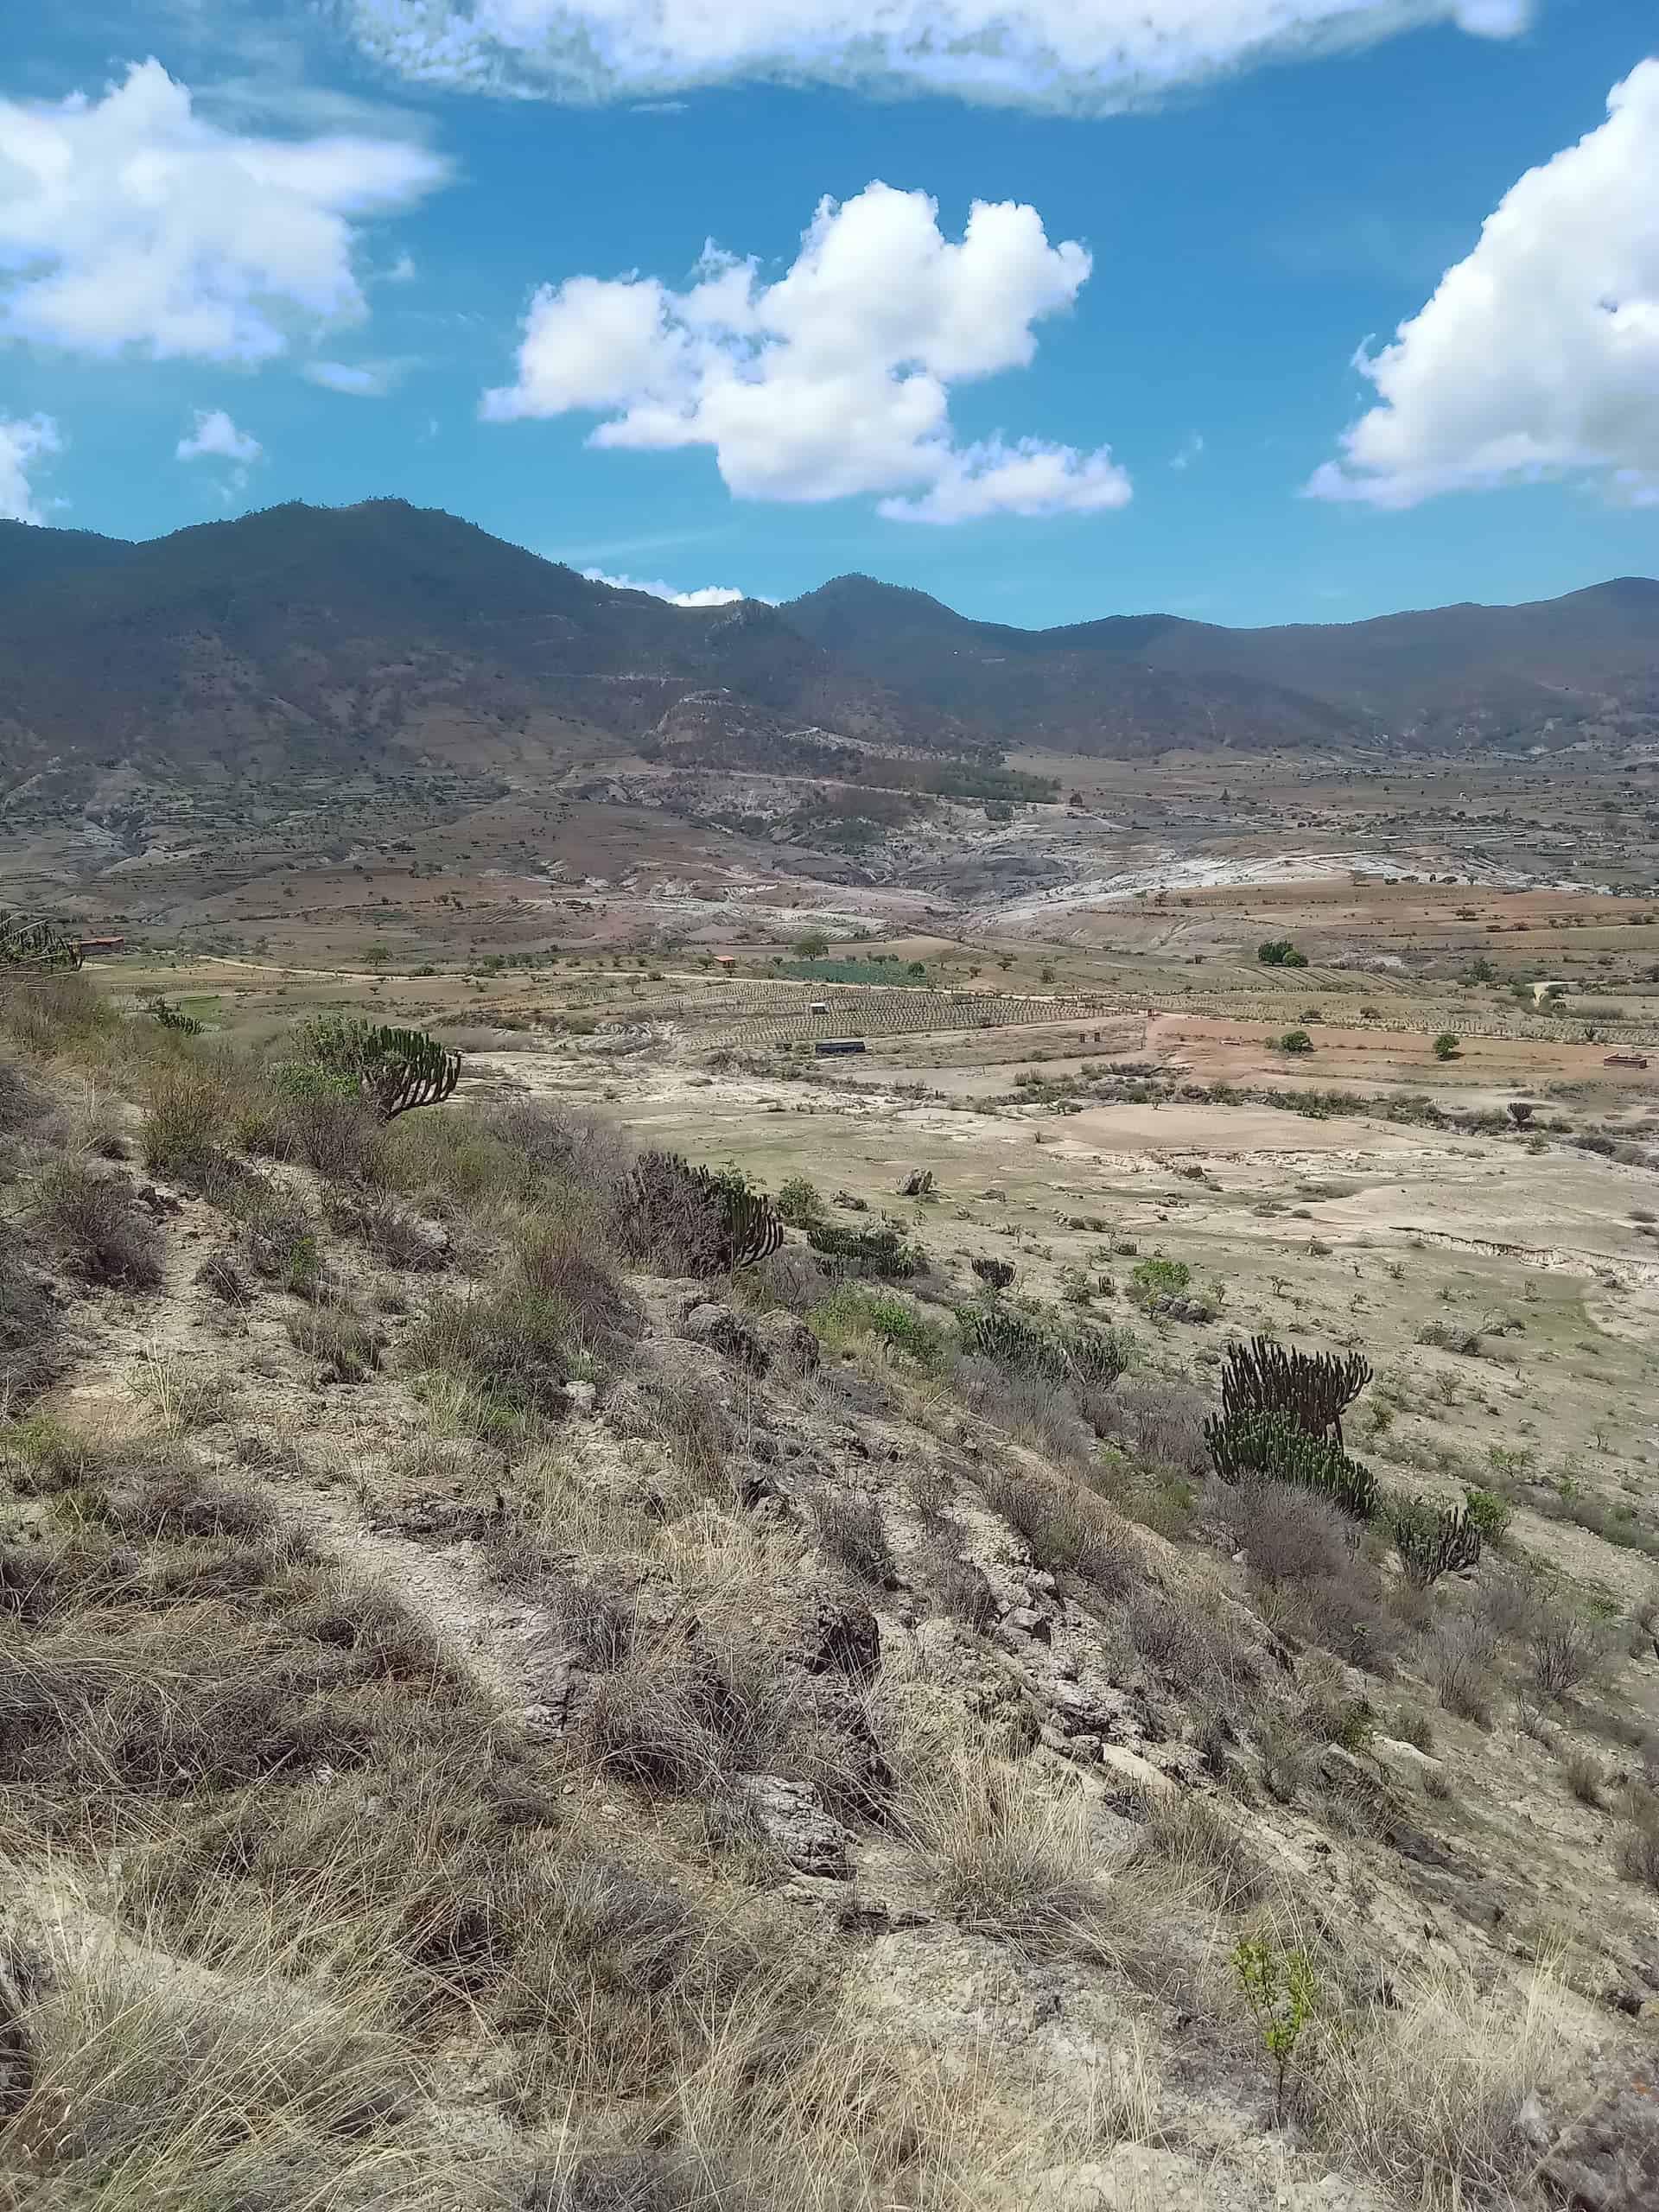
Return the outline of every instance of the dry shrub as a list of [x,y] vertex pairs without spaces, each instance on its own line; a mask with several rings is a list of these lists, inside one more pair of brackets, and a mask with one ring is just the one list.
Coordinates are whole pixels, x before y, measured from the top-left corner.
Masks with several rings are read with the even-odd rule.
[[234,1173],[227,1148],[248,1096],[249,1086],[241,1071],[223,1059],[204,1055],[162,1068],[149,1083],[140,1140],[146,1166],[154,1173],[194,1191],[210,1191]]
[[1569,1751],[1564,1767],[1564,1772],[1570,1793],[1580,1802],[1592,1808],[1599,1804],[1605,1777],[1601,1764],[1592,1752],[1583,1747],[1575,1747]]
[[1592,1681],[1606,1664],[1610,1651],[1610,1642],[1601,1624],[1556,1605],[1541,1608],[1529,1633],[1528,1649],[1531,1677],[1539,1692],[1552,1698],[1563,1698]]
[[998,1618],[995,1597],[983,1572],[971,1560],[961,1555],[950,1535],[943,1530],[925,1543],[922,1563],[922,1580],[926,1591],[939,1610],[977,1634],[988,1634]]
[[678,1796],[709,1796],[725,1791],[742,1774],[770,1774],[812,1784],[839,1809],[869,1808],[880,1775],[862,1711],[849,1688],[830,1674],[805,1673],[764,1625],[688,1643],[683,1632],[647,1646],[636,1640],[626,1658],[594,1683],[575,1735],[577,1750],[599,1767],[648,1790]]
[[410,1369],[429,1369],[462,1383],[476,1395],[480,1414],[491,1425],[559,1416],[569,1407],[563,1390],[571,1371],[573,1325],[567,1307],[525,1288],[511,1285],[499,1290],[440,1298],[404,1338],[404,1359]]
[[370,1185],[380,1179],[384,1123],[373,1107],[359,1095],[321,1090],[286,1094],[280,1100],[281,1155],[312,1167],[327,1184]]
[[745,1393],[717,1356],[691,1344],[653,1343],[642,1347],[643,1356],[608,1403],[608,1418],[618,1434],[656,1441],[669,1451],[700,1495],[729,1498],[733,1490],[733,1464],[739,1448]]
[[329,1191],[324,1201],[328,1224],[336,1233],[359,1240],[372,1255],[396,1268],[414,1271],[431,1271],[442,1268],[447,1255],[423,1222],[388,1197],[369,1191],[351,1188]]
[[[30,2172],[48,2202],[104,2212],[141,2203],[163,2212],[257,2204],[262,2212],[301,2212],[321,2202],[368,2204],[371,2168],[377,2193],[416,2171],[397,2158],[399,2117],[416,2094],[410,2069],[388,2039],[367,2035],[343,2012],[254,1969],[231,1981],[142,1955],[73,1921],[59,1921],[22,1961],[21,1982],[29,1992],[15,2031],[28,2061],[28,2091],[0,2124],[0,2167]],[[371,2130],[378,2137],[372,2154],[363,2145]]]
[[79,1160],[64,1160],[46,1171],[35,1188],[35,1216],[43,1231],[58,1245],[77,1273],[88,1281],[125,1289],[152,1288],[162,1280],[164,1239],[156,1219],[144,1209],[130,1180],[123,1174],[103,1173]]
[[58,1325],[58,1309],[47,1284],[32,1264],[28,1252],[9,1239],[0,1243],[0,1418],[14,1418],[53,1380],[58,1363],[54,1344]]
[[1360,1549],[1353,1522],[1323,1499],[1282,1484],[1247,1482],[1221,1489],[1217,1509],[1236,1546],[1244,1550],[1257,1583],[1273,1599],[1262,1607],[1275,1625],[1376,1674],[1389,1670],[1401,1631],[1384,1605],[1381,1576]]
[[1210,1463],[1203,1433],[1205,1421],[1211,1408],[1205,1394],[1194,1385],[1179,1381],[1146,1379],[1122,1381],[1110,1394],[1103,1432],[1122,1443],[1139,1464],[1159,1473],[1192,1478],[1205,1473]]
[[1202,1689],[1217,1700],[1235,1700],[1256,1681],[1259,1672],[1255,1649],[1242,1637],[1219,1591],[1203,1589],[1172,1589],[1141,1582],[1129,1591],[1127,1623],[1135,1649],[1147,1662],[1178,1688],[1187,1692]]
[[519,1194],[532,1203],[545,1203],[564,1192],[601,1213],[626,1202],[635,1153],[630,1140],[613,1122],[547,1099],[511,1101],[482,1109],[477,1115],[477,1126],[513,1169]]
[[117,1452],[99,1465],[94,1496],[99,1518],[125,1538],[175,1541],[231,1538],[258,1544],[274,1535],[277,1520],[273,1508],[253,1484],[208,1472],[175,1446],[136,1456]]
[[1034,1955],[1077,1948],[1102,1956],[1111,1955],[1108,1894],[1096,1875],[1087,1797],[1082,1789],[1047,1789],[1031,1769],[981,1753],[963,1752],[912,1777],[901,1815],[904,1827],[932,1863],[941,1907],[968,1931],[996,1936]]
[[829,1555],[862,1580],[880,1587],[889,1587],[895,1580],[894,1562],[880,1506],[873,1497],[820,1487],[809,1500],[819,1540]]
[[1537,2156],[1517,2124],[1528,2096],[1552,2088],[1565,2050],[1553,1983],[1541,1973],[1520,1993],[1501,1984],[1482,1993],[1460,1979],[1425,1977],[1395,1993],[1393,2003],[1369,2010],[1342,2037],[1328,2039],[1325,2064],[1311,2080],[1316,2123],[1331,2145],[1383,2187],[1412,2202],[1509,2201],[1529,2180]]
[[1495,1671],[1498,1641],[1496,1632],[1479,1618],[1465,1618],[1442,1624],[1433,1634],[1427,1654],[1427,1667],[1443,1708],[1480,1726],[1489,1726],[1497,1685]]
[[1628,1795],[1627,1816],[1615,1843],[1615,1863],[1621,1876],[1659,1892],[1659,1793],[1637,1784]]
[[1049,1572],[1073,1573],[1103,1596],[1120,1596],[1128,1587],[1136,1556],[1122,1519],[1103,1501],[1058,1473],[1035,1473],[1009,1463],[982,1476],[981,1484],[987,1507],[1005,1520],[1025,1539],[1035,1566]]
[[1171,1790],[1145,1798],[1141,1813],[1141,1828],[1135,1855],[1135,1865],[1155,1872],[1160,1880],[1185,1899],[1198,1900],[1222,1912],[1238,1912],[1260,1899],[1264,1891],[1263,1872],[1238,1825],[1209,1799],[1191,1790]]
[[569,1314],[575,1342],[594,1350],[611,1350],[639,1336],[642,1325],[639,1311],[594,1240],[589,1224],[582,1219],[537,1213],[526,1221],[514,1239],[512,1259],[516,1274],[530,1292],[560,1306]]
[[318,1296],[322,1283],[323,1260],[315,1220],[302,1196],[289,1185],[271,1176],[253,1172],[219,1195],[219,1202],[241,1226],[250,1263],[257,1274],[302,1297]]
[[380,1363],[385,1340],[376,1327],[344,1304],[320,1303],[286,1319],[287,1333],[296,1349],[327,1367],[332,1367],[342,1382],[362,1382]]
[[973,1412],[1057,1465],[1083,1474],[1093,1465],[1095,1440],[1091,1428],[1084,1422],[1072,1393],[1065,1385],[1038,1376],[1016,1372],[984,1359],[958,1358],[946,1364],[945,1379],[953,1394]]

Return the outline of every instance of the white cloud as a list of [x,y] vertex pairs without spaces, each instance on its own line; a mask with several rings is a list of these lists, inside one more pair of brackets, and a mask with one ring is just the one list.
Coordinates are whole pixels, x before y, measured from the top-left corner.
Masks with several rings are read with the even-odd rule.
[[60,453],[64,443],[54,419],[40,413],[27,418],[0,418],[0,518],[38,524],[44,519],[29,478],[34,463]]
[[99,99],[77,94],[56,105],[0,100],[0,335],[105,358],[131,348],[153,358],[258,361],[283,353],[296,330],[362,319],[365,306],[353,263],[359,225],[378,214],[407,207],[444,179],[445,163],[416,144],[343,133],[289,141],[234,133],[202,118],[188,91],[153,60],[135,67]]
[[208,410],[196,411],[194,429],[178,443],[175,458],[183,462],[205,458],[216,458],[246,465],[262,458],[264,448],[257,439],[238,429],[225,410]]
[[385,273],[384,282],[402,284],[414,282],[418,273],[416,264],[412,255],[406,249],[399,254],[395,261]]
[[642,592],[682,607],[715,607],[759,597],[734,588],[710,586],[683,592],[662,581],[643,581],[624,575],[609,574],[594,567],[581,571],[586,579],[616,589]]
[[301,375],[318,386],[343,395],[363,397],[384,397],[393,389],[410,364],[401,359],[384,359],[350,364],[332,360],[310,361],[302,367]]
[[776,283],[760,283],[756,266],[709,248],[689,289],[675,293],[655,278],[576,276],[537,293],[525,320],[515,384],[486,393],[481,413],[493,422],[588,411],[604,416],[588,442],[598,448],[645,449],[711,447],[728,488],[742,499],[815,502],[868,493],[891,495],[882,512],[903,519],[945,521],[1000,512],[1032,514],[1122,505],[1130,486],[1104,448],[1090,454],[1027,439],[956,447],[949,416],[950,387],[1030,363],[1036,350],[1035,321],[1070,307],[1090,272],[1090,256],[1074,240],[1051,246],[1033,207],[975,202],[961,243],[943,237],[931,199],[875,182],[845,204],[823,200],[795,262]]
[[1177,472],[1184,472],[1192,467],[1202,455],[1205,450],[1205,442],[1203,435],[1195,431],[1191,433],[1171,459],[1169,466]]
[[1511,36],[1531,22],[1535,0],[722,0],[717,8],[705,0],[333,0],[337,11],[368,55],[410,80],[466,90],[512,92],[579,101],[659,95],[750,78],[825,82],[891,91],[940,92],[979,101],[1096,112],[1125,107],[1274,56],[1357,46],[1421,25],[1449,22],[1478,35]]
[[1486,222],[1474,251],[1445,274],[1430,302],[1373,358],[1363,347],[1355,362],[1381,400],[1344,434],[1342,459],[1324,463],[1306,488],[1311,496],[1402,510],[1442,493],[1523,483],[1566,473],[1591,479],[1614,504],[1659,505],[1659,60],[1643,61],[1609,96],[1607,121],[1519,180]]

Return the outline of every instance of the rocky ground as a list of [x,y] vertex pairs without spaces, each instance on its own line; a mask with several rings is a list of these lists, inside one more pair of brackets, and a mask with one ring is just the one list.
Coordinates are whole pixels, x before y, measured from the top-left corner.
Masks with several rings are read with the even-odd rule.
[[[1645,1294],[1546,1298],[1532,1342],[1561,1381],[1416,1342],[1429,1284],[1393,1306],[1381,1217],[1339,1190],[1297,1230],[1249,1204],[1330,1158],[1230,1166],[1250,1194],[1179,1227],[1232,1240],[1237,1289],[1211,1321],[1160,1320],[1130,1281],[1182,1177],[1097,1130],[962,1116],[935,1132],[954,1179],[931,1210],[892,1198],[920,1121],[817,1116],[750,1156],[773,1189],[805,1166],[843,1224],[893,1213],[926,1262],[889,1285],[830,1268],[798,1228],[757,1266],[710,1272],[675,1230],[641,1226],[628,1139],[564,1096],[475,1095],[392,1124],[275,1088],[262,1064],[168,1036],[60,987],[8,991],[0,1108],[13,1239],[0,1278],[10,1390],[0,1487],[0,1840],[9,1876],[0,1963],[0,2186],[48,2207],[452,2205],[854,2212],[894,2205],[1226,2212],[1486,2203],[1637,2212],[1659,2197],[1656,1630],[1651,1558],[1536,1484],[1603,1375],[1624,1472],[1640,1478]],[[1232,1491],[1210,1474],[1202,1434],[1223,1351],[1262,1299],[1293,1341],[1370,1343],[1380,1370],[1348,1431],[1389,1486],[1491,1483],[1510,1516],[1474,1567],[1416,1587],[1384,1541],[1284,1485]],[[982,1291],[969,1261],[1007,1253],[1036,1312],[1130,1328],[1137,1362],[1103,1390],[1033,1382],[958,1348],[952,1310]],[[1068,1239],[1107,1247],[1115,1296],[1067,1299]],[[679,1099],[778,1132],[773,1096],[715,1086]],[[1320,1255],[1294,1256],[1290,1235],[1364,1261],[1367,1311]],[[1445,1419],[1518,1459],[1433,1459]],[[658,1141],[645,1093],[618,1103]]]

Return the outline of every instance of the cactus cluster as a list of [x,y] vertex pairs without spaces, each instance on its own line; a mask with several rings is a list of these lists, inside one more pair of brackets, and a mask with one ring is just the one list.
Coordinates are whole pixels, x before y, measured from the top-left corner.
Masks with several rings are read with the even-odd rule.
[[1014,1262],[989,1256],[975,1256],[970,1262],[972,1271],[993,1294],[1010,1287],[1014,1281],[1016,1271]]
[[921,1258],[916,1249],[906,1242],[902,1230],[890,1224],[857,1229],[826,1222],[807,1226],[807,1243],[823,1256],[838,1263],[842,1272],[894,1281],[917,1274]]
[[79,969],[83,960],[77,940],[66,936],[48,922],[32,918],[22,913],[0,907],[0,967],[20,967],[48,970]]
[[1120,1332],[1081,1327],[1066,1328],[1031,1317],[1010,1307],[1000,1306],[962,1307],[956,1319],[965,1350],[1015,1372],[1104,1389],[1115,1383],[1129,1363],[1129,1339]]
[[329,1074],[349,1077],[387,1122],[407,1111],[446,1099],[455,1091],[461,1056],[421,1031],[377,1025],[358,1018],[329,1016],[301,1026],[297,1035],[309,1061]]
[[782,1218],[764,1195],[748,1189],[739,1178],[693,1166],[677,1154],[654,1150],[641,1155],[632,1173],[632,1189],[647,1235],[674,1244],[692,1274],[707,1275],[751,1267],[779,1247],[785,1236]]
[[1376,1511],[1380,1490],[1370,1469],[1349,1457],[1332,1438],[1312,1435],[1283,1414],[1258,1411],[1213,1416],[1205,1425],[1205,1438],[1218,1477],[1226,1483],[1275,1480],[1315,1492],[1357,1520],[1370,1520]]
[[1429,1587],[1446,1573],[1465,1571],[1479,1562],[1484,1539],[1479,1523],[1462,1507],[1438,1506],[1421,1497],[1395,1503],[1389,1510],[1393,1541],[1408,1580],[1421,1589]]
[[157,995],[144,1003],[143,1010],[162,1027],[181,1035],[196,1036],[202,1033],[202,1023]]
[[1283,1417],[1311,1437],[1332,1437],[1339,1447],[1343,1440],[1340,1418],[1371,1379],[1372,1369],[1363,1353],[1309,1355],[1258,1334],[1247,1344],[1230,1347],[1222,1376],[1223,1415],[1228,1421],[1256,1414]]

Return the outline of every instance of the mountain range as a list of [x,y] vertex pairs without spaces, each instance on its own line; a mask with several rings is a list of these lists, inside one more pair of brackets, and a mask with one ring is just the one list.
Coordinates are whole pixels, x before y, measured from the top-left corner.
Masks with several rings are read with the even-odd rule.
[[338,510],[290,505],[142,543],[0,522],[0,766],[26,777],[48,762],[179,778],[373,764],[526,765],[612,751],[713,767],[823,763],[825,735],[885,753],[896,747],[992,758],[1014,747],[1127,758],[1181,747],[1450,752],[1659,739],[1659,582],[1627,577],[1528,607],[1462,605],[1347,624],[1232,629],[1154,613],[1032,631],[969,620],[921,592],[844,575],[791,602],[688,609],[592,581],[447,515],[388,499]]

